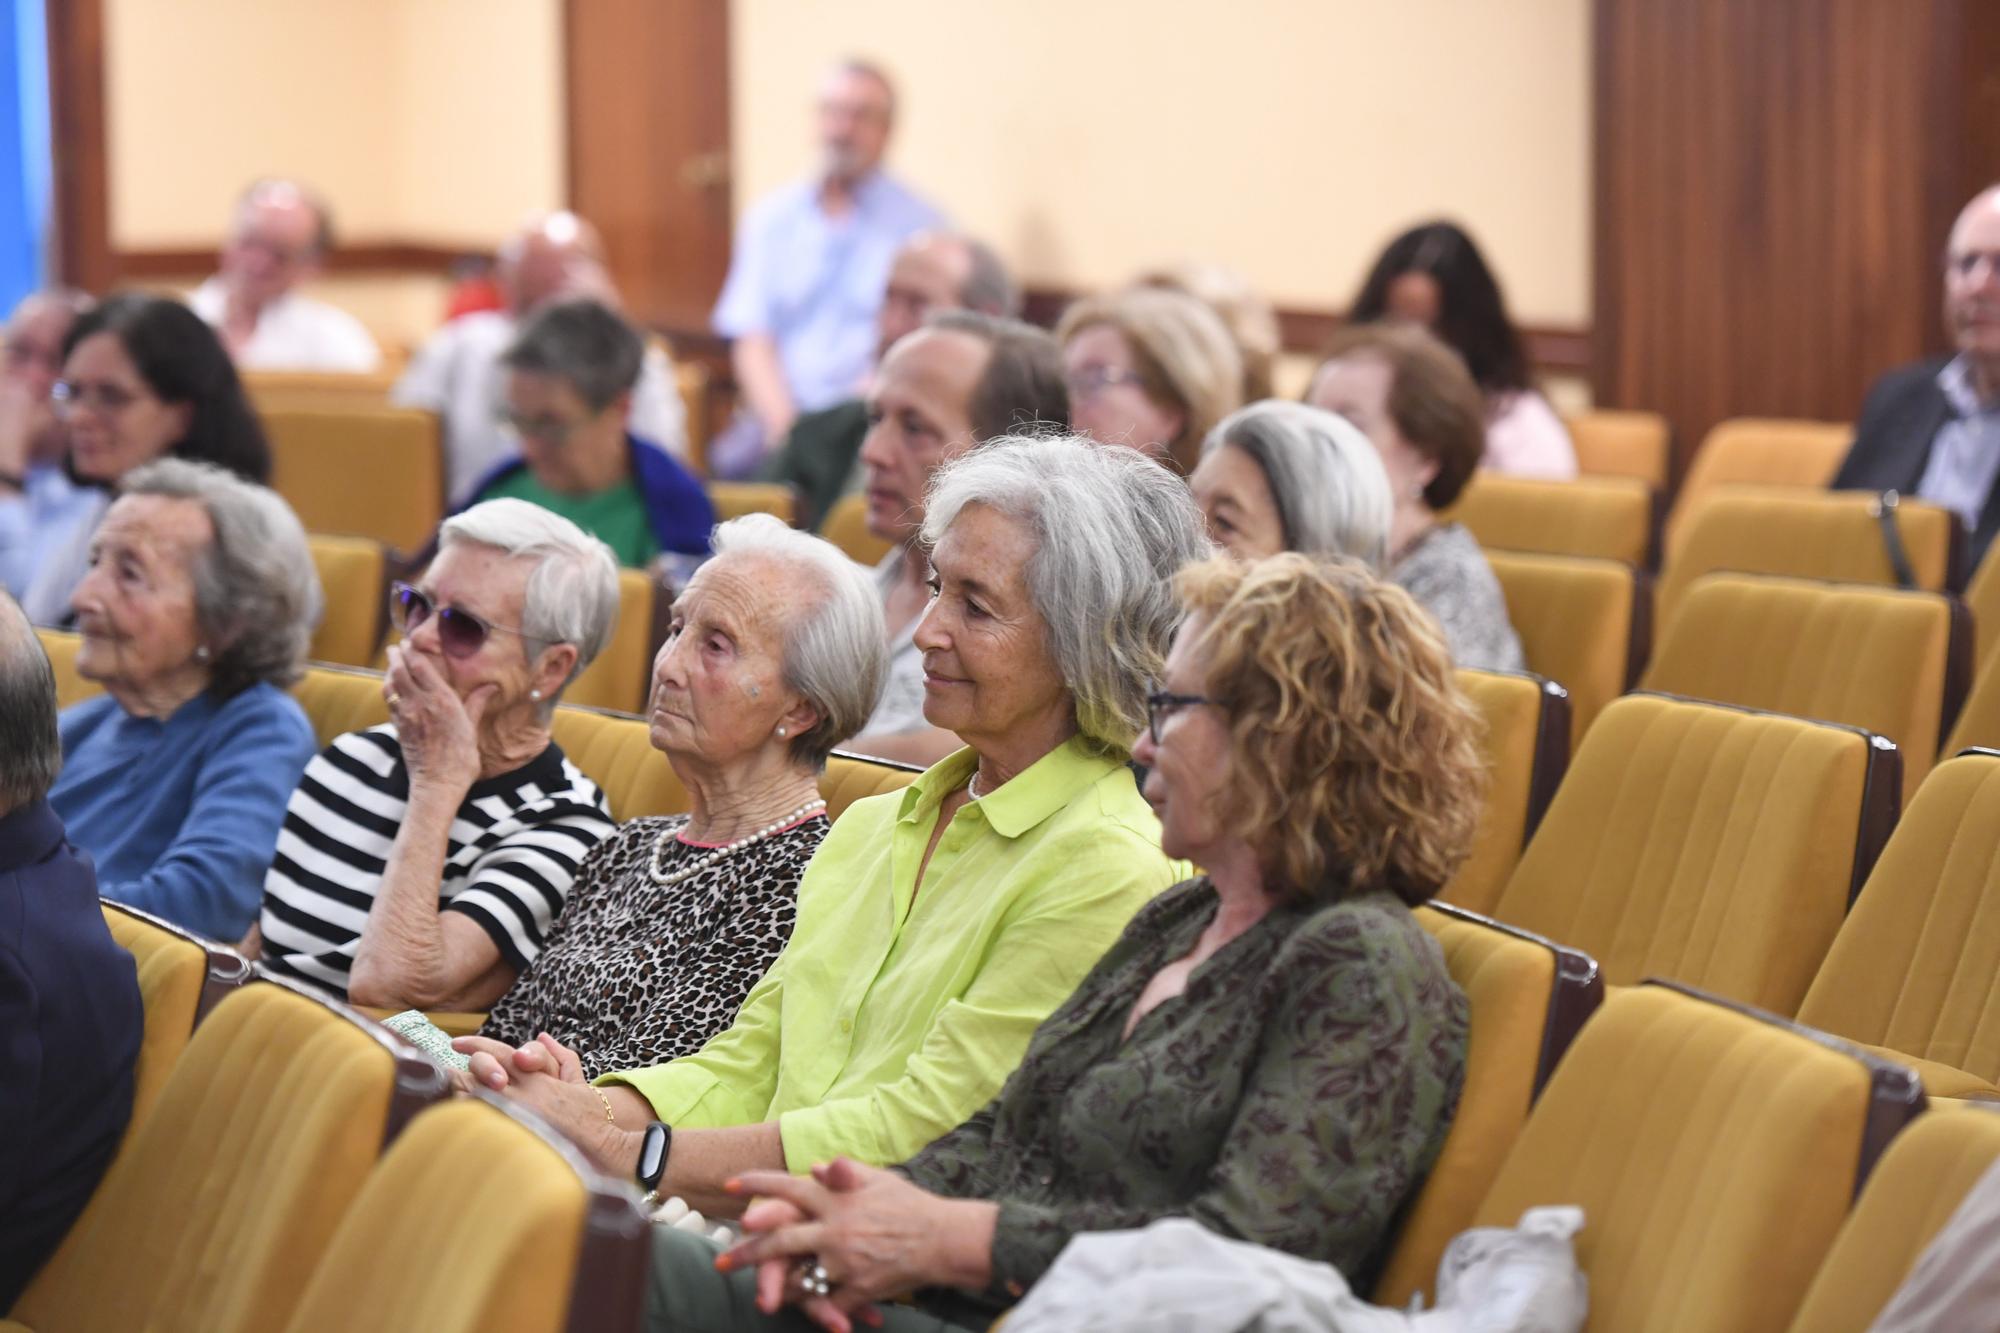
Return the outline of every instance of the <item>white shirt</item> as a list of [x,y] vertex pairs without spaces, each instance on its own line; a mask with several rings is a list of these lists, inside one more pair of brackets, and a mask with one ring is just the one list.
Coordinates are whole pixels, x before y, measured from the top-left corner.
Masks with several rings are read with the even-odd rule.
[[[518,332],[517,322],[505,312],[485,311],[463,315],[444,326],[419,350],[390,395],[394,403],[439,414],[447,461],[448,487],[453,504],[465,501],[478,481],[500,463],[515,457],[517,446],[500,425],[505,375],[500,359]],[[685,461],[687,449],[684,408],[669,359],[656,344],[649,344],[634,391],[627,426],[630,434]]]
[[[343,310],[290,292],[262,309],[252,337],[235,358],[239,369],[254,370],[362,373],[378,369],[381,355],[373,339],[359,321]],[[219,276],[205,282],[189,297],[189,305],[204,321],[219,329],[225,316],[226,292]]]

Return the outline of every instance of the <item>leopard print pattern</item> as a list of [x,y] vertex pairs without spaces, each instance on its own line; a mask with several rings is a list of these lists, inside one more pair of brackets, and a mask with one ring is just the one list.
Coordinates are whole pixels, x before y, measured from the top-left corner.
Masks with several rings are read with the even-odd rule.
[[687,880],[663,889],[648,874],[657,846],[663,845],[661,867],[668,875],[710,854],[711,849],[680,841],[686,815],[634,819],[589,853],[539,958],[493,1008],[480,1034],[519,1046],[546,1032],[577,1053],[587,1076],[651,1066],[695,1051],[732,1022],[746,995],[781,953],[794,927],[798,881],[831,824],[822,812],[747,848],[733,852]]

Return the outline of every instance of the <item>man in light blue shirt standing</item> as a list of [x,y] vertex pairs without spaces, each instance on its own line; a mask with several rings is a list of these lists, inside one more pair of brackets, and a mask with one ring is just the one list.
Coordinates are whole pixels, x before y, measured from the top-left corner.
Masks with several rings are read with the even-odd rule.
[[752,208],[740,227],[729,275],[714,315],[715,330],[733,340],[732,362],[744,407],[708,450],[711,473],[724,478],[749,475],[784,436],[796,416],[857,395],[874,352],[875,320],[892,258],[902,241],[918,231],[944,225],[940,211],[879,169],[894,119],[894,90],[880,68],[852,59],[832,69],[822,87],[817,109],[821,161],[813,177],[780,189]]

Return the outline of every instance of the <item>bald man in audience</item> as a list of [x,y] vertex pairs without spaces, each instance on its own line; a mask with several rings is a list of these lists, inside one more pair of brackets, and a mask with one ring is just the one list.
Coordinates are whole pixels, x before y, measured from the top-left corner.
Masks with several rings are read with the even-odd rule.
[[67,437],[53,410],[51,389],[62,373],[64,342],[76,318],[93,304],[88,296],[78,291],[59,289],[31,294],[20,302],[6,326],[4,360],[0,362],[0,587],[19,597],[26,591],[47,550],[46,534],[61,531],[95,513],[94,492],[73,482],[62,465]]
[[731,356],[744,410],[709,447],[711,470],[719,477],[742,477],[756,472],[801,414],[834,405],[859,392],[875,346],[874,318],[893,255],[907,236],[944,225],[939,210],[880,169],[895,117],[895,90],[879,66],[851,59],[832,68],[822,82],[816,107],[820,162],[812,176],[778,190],[751,209],[739,228],[728,278],[714,313],[714,331],[733,341]]
[[[520,456],[520,442],[504,427],[506,371],[501,361],[526,320],[556,300],[589,296],[615,308],[618,303],[595,228],[572,212],[560,211],[534,216],[499,248],[497,274],[506,309],[465,314],[449,322],[420,349],[390,395],[395,403],[439,414],[452,503],[465,503],[481,479],[498,466]],[[649,341],[631,401],[627,430],[639,442],[684,460],[687,452],[685,413],[669,358],[655,339]]]
[[220,272],[191,294],[189,305],[215,329],[239,369],[315,372],[368,372],[379,368],[380,352],[364,326],[348,312],[299,294],[301,285],[318,275],[333,244],[332,217],[326,202],[298,182],[270,178],[253,183],[238,202],[221,257]]
[[[876,363],[880,362],[896,342],[919,327],[932,312],[959,309],[1008,318],[1019,314],[1019,292],[1005,267],[990,247],[970,237],[943,232],[921,232],[902,244],[893,260],[876,320]],[[781,450],[768,461],[761,479],[791,485],[804,497],[815,531],[823,523],[828,509],[842,496],[860,489],[863,476],[858,457],[868,427],[866,398],[859,396],[797,418]]]
[[1959,514],[1969,535],[1968,555],[1975,567],[2000,530],[2000,361],[2000,186],[1991,186],[1975,197],[1959,215],[1947,243],[1943,276],[1943,318],[1956,355],[1896,369],[1881,377],[1868,393],[1849,453],[1832,483],[1835,489],[1893,490],[1934,502]]
[[0,1310],[8,1309],[81,1212],[122,1138],[132,1108],[133,1074],[145,1018],[133,958],[111,938],[101,909],[91,862],[67,842],[63,825],[45,798],[61,764],[54,676],[40,643],[14,599],[0,592]]

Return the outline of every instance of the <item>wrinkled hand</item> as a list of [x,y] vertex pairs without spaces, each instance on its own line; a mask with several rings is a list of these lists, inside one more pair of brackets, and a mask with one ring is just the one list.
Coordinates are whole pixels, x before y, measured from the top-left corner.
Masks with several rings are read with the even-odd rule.
[[490,683],[476,687],[461,701],[435,663],[401,644],[388,648],[388,666],[383,688],[413,788],[427,784],[460,794],[478,780],[481,764],[478,746],[479,725],[499,686]]
[[585,1087],[589,1084],[576,1053],[546,1033],[540,1033],[536,1040],[518,1048],[486,1037],[464,1036],[453,1039],[451,1048],[470,1057],[469,1074],[473,1083],[504,1093],[518,1078],[536,1074],[550,1076],[562,1082]]
[[[757,1264],[759,1307],[769,1313],[790,1302],[833,1333],[850,1333],[856,1316],[869,1325],[881,1322],[873,1304],[923,1286],[947,1283],[939,1241],[948,1224],[944,1201],[891,1172],[862,1165],[844,1157],[815,1167],[809,1179],[782,1172],[749,1172],[731,1184],[734,1192],[758,1197],[741,1221],[750,1238],[725,1253],[720,1265],[726,1271]],[[797,1260],[810,1257],[825,1269],[835,1289],[828,1298],[803,1297],[792,1276]]]

